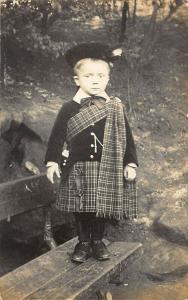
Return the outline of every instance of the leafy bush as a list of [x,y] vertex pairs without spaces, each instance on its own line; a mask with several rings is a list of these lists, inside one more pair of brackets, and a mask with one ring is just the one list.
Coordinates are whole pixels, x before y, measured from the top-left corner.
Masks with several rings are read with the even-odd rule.
[[2,28],[2,39],[4,43],[5,51],[9,51],[11,47],[17,47],[26,51],[30,52],[34,55],[40,55],[45,56],[51,59],[55,59],[64,53],[67,49],[68,45],[64,42],[54,42],[47,33],[48,24],[52,18],[56,19],[58,15],[58,11],[57,6],[55,6],[53,0],[45,0],[41,1],[33,0],[4,0],[1,4]]

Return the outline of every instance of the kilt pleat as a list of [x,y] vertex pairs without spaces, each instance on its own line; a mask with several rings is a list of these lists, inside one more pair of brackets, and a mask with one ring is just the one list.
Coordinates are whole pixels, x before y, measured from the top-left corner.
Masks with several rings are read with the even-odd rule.
[[[85,162],[76,162],[73,166],[71,170],[67,179],[61,180],[57,197],[56,205],[58,209],[67,212],[74,212],[78,211],[83,212],[96,212],[96,198],[97,186],[99,170],[100,163],[96,161],[93,162],[87,161]],[[80,185],[80,191],[78,191],[76,181],[76,177],[79,173]]]
[[[69,174],[66,179],[63,176],[61,179],[57,196],[56,205],[57,209],[61,211],[68,212],[97,212],[96,205],[96,200],[98,184],[98,178],[100,163],[96,161],[93,162],[89,161],[83,162],[76,162],[71,169]],[[124,194],[122,206],[123,215],[128,218],[132,219],[137,217],[137,212],[138,208],[137,204],[136,185],[135,181],[133,182],[125,182],[124,189]],[[112,215],[119,217],[114,211]],[[77,180],[79,176],[79,185],[78,187]],[[104,216],[108,218],[108,215]]]

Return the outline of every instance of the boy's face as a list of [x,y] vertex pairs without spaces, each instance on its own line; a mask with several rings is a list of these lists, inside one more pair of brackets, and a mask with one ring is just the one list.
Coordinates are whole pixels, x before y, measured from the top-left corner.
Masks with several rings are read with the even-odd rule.
[[80,65],[76,72],[77,74],[74,78],[76,85],[80,87],[83,91],[89,95],[98,95],[102,92],[104,92],[109,81],[109,77],[110,69],[109,64],[102,60],[100,60],[83,59],[80,63]]

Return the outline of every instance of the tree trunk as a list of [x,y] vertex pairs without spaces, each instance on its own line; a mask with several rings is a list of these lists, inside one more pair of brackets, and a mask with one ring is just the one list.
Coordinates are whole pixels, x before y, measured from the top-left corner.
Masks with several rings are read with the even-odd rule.
[[120,35],[119,40],[120,43],[124,41],[125,37],[126,30],[127,24],[127,19],[129,16],[129,4],[127,0],[124,3],[123,9],[122,12],[121,27]]
[[156,2],[158,1],[154,1],[153,4],[153,12],[151,16],[149,27],[149,33],[148,31],[149,36],[152,36],[155,30],[157,15],[159,7],[158,3]]
[[143,44],[141,56],[145,59],[152,50],[153,44],[155,40],[157,35],[156,34],[156,22],[159,6],[156,0],[155,2],[154,0],[153,5],[153,11],[150,19],[148,31],[146,32],[144,42],[143,40]]
[[5,40],[3,36],[1,37],[0,46],[0,56],[1,54],[0,61],[0,70],[1,68],[0,74],[1,86],[3,90],[5,87]]
[[136,18],[137,4],[137,0],[134,0],[134,4],[133,13],[133,24],[134,26],[136,22]]

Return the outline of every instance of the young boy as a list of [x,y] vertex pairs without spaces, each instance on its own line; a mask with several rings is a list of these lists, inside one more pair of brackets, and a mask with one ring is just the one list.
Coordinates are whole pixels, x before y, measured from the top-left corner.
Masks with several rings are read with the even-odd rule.
[[[54,175],[61,178],[57,200],[57,208],[62,211],[67,212],[73,212],[76,220],[79,243],[76,246],[72,255],[72,260],[78,262],[85,262],[88,257],[92,255],[99,260],[105,260],[111,258],[108,250],[102,240],[104,235],[106,218],[114,218],[119,219],[123,217],[130,218],[135,218],[137,214],[137,208],[135,187],[136,169],[138,164],[134,142],[127,120],[124,106],[120,100],[114,97],[109,97],[105,91],[109,80],[111,63],[120,51],[111,50],[107,45],[96,43],[84,43],[71,48],[66,54],[66,60],[70,64],[74,71],[74,79],[78,89],[77,93],[72,100],[64,103],[56,119],[49,141],[45,160],[47,165],[47,177],[53,184],[54,180]],[[69,157],[63,156],[63,161],[61,171],[59,171],[62,158],[62,150],[65,143],[69,152]]]

